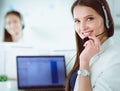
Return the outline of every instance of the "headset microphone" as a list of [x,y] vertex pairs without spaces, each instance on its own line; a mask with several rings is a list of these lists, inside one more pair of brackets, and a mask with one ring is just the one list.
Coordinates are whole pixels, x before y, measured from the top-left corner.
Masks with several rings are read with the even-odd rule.
[[83,42],[84,43],[90,39],[87,37],[86,37],[82,40]]
[[[85,37],[83,40],[83,44],[84,43],[89,40],[89,37]],[[96,36],[96,37],[100,36],[106,32],[107,31],[105,31],[101,33],[97,35]]]
[[105,33],[106,31],[103,32],[95,36],[97,37]]

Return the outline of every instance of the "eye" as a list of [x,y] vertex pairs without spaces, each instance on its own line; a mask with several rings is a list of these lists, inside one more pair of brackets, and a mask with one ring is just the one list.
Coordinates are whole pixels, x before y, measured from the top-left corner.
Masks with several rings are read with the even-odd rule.
[[91,21],[95,19],[92,17],[88,17],[87,21]]
[[11,23],[10,21],[5,23],[8,25],[12,24]]
[[76,19],[73,21],[76,23],[80,23],[80,20]]

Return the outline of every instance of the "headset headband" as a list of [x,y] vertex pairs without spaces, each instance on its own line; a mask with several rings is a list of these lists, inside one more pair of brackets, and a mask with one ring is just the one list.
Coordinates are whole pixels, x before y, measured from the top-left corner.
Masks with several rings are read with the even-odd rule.
[[107,12],[104,5],[101,1],[102,0],[97,0],[102,6],[102,7],[104,14],[106,23],[105,23],[108,30],[110,28],[109,21],[108,17]]

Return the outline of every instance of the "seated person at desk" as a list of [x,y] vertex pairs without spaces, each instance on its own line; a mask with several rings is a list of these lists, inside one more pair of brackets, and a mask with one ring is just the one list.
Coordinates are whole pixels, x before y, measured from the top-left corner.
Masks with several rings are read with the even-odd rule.
[[[73,4],[71,8],[71,10],[75,25],[76,48],[76,56],[75,63],[72,69],[68,75],[66,83],[66,91],[120,91],[120,85],[119,87],[120,81],[120,55],[120,48],[118,44],[119,42],[114,41],[113,37],[114,31],[114,24],[110,11],[109,6],[106,0],[76,0]],[[87,41],[82,41],[85,40]]]
[[5,18],[5,26],[4,37],[3,41],[6,42],[18,42],[23,41],[23,37],[22,39],[23,35],[23,30],[24,28],[23,19],[21,15],[18,11],[10,11],[6,13]]

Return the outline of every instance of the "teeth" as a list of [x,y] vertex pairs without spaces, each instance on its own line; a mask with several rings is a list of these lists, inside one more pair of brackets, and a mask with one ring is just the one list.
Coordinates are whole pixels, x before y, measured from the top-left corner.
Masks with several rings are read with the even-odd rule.
[[88,33],[83,33],[86,34],[90,34]]
[[85,36],[90,36],[92,32],[86,32],[82,34]]

